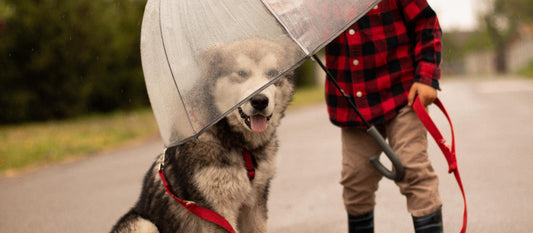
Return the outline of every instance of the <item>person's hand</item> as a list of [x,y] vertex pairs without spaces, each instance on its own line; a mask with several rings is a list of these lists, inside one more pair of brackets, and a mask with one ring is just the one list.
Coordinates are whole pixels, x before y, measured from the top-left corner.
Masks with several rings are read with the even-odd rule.
[[412,86],[408,95],[408,106],[412,106],[416,96],[418,95],[419,98],[421,102],[424,106],[427,106],[431,104],[437,97],[437,90],[435,89],[431,86],[421,83],[415,82]]

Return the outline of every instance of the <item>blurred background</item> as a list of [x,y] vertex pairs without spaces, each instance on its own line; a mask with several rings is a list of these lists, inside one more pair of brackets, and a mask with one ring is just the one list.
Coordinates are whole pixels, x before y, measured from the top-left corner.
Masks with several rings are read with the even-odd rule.
[[[140,30],[145,0],[0,0],[0,145],[0,173],[13,168],[23,167],[32,161],[62,160],[63,154],[74,155],[85,155],[100,151],[104,147],[111,147],[136,138],[157,134],[144,84],[139,48]],[[490,76],[501,74],[512,74],[533,77],[533,0],[428,0],[438,15],[444,32],[442,68],[445,76],[465,76],[471,74]],[[314,64],[308,61],[296,71],[298,90],[314,89],[313,95],[322,100],[321,86],[325,75],[316,72]],[[20,156],[10,156],[9,150],[16,152],[22,150],[31,151],[27,162],[18,161]],[[65,131],[78,132],[88,145],[78,145],[82,140],[74,135],[57,135]],[[89,125],[71,129],[73,123]],[[104,138],[112,133],[119,134],[110,139]],[[61,153],[58,148],[69,148],[74,148]],[[136,132],[134,127],[145,127]],[[116,133],[124,128],[131,130]],[[93,134],[95,139],[86,139]],[[51,136],[60,136],[57,140]]]
[[74,1],[58,0],[0,0],[0,105],[2,109],[0,116],[0,124],[6,124],[67,118],[94,112],[107,112],[119,109],[130,109],[149,105],[145,89],[140,61],[140,29],[145,1],[115,0],[78,0]]

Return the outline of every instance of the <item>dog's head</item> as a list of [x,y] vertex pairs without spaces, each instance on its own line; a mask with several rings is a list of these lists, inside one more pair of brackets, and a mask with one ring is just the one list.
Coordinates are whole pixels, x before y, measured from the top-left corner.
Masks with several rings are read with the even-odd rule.
[[[231,109],[235,104],[249,96],[265,84],[271,81],[293,63],[293,55],[284,46],[264,39],[248,39],[235,42],[231,44],[214,46],[206,51],[202,57],[206,65],[207,91],[211,92],[212,102],[218,112]],[[273,84],[252,97],[227,116],[228,121],[233,127],[237,126],[252,132],[263,132],[278,125],[281,117],[291,98],[293,87],[292,79],[283,76]]]

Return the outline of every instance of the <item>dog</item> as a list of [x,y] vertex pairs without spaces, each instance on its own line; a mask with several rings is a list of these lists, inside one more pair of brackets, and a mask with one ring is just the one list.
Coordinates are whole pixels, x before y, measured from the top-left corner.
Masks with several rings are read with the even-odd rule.
[[[113,233],[134,232],[195,232],[229,232],[222,227],[199,217],[177,202],[165,189],[162,179],[158,173],[164,162],[164,174],[169,185],[169,191],[178,198],[210,210],[218,214],[226,220],[237,233],[258,233],[267,232],[267,202],[270,183],[275,173],[278,140],[276,130],[292,97],[294,86],[292,74],[287,74],[253,96],[247,101],[202,133],[198,138],[167,149],[165,153],[157,158],[145,176],[140,197],[134,207],[120,219],[112,229]],[[254,38],[223,45],[217,45],[206,50],[200,57],[205,67],[205,74],[199,84],[206,94],[198,102],[203,103],[207,113],[214,111],[218,113],[232,109],[232,105],[251,95],[261,83],[265,83],[280,75],[284,66],[294,62],[290,51],[286,46],[263,39]],[[252,160],[247,162],[243,155],[244,151],[251,155]],[[250,174],[249,163],[253,165],[253,178]]]

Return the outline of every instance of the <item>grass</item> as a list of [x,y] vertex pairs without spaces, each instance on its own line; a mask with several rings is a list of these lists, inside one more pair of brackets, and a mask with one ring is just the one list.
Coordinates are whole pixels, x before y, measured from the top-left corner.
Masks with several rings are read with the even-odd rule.
[[533,61],[530,62],[523,68],[518,72],[519,75],[531,78],[533,78]]
[[132,112],[119,112],[110,114],[94,115],[70,120],[41,123],[30,123],[21,125],[0,127],[0,174],[8,174],[21,169],[30,168],[68,159],[77,158],[90,155],[153,136],[157,134],[157,128],[151,109],[145,109]]
[[[24,169],[29,169],[49,164],[77,158],[90,156],[98,153],[154,137],[159,134],[157,125],[150,109],[144,109],[131,112],[121,112],[93,115],[70,120],[41,123],[30,123],[12,126],[0,126],[0,176],[12,174]],[[300,89],[296,91],[289,109],[293,109],[314,103],[323,102],[324,96],[322,87],[314,87]]]
[[323,103],[325,100],[324,87],[320,86],[316,86],[312,87],[308,87],[300,88],[296,90],[291,103],[289,107],[290,109],[317,103]]

